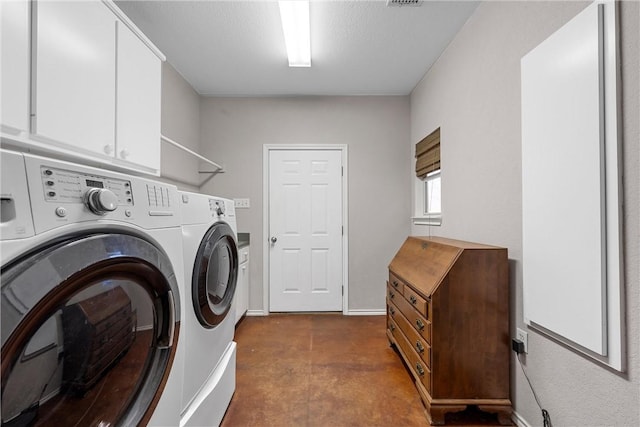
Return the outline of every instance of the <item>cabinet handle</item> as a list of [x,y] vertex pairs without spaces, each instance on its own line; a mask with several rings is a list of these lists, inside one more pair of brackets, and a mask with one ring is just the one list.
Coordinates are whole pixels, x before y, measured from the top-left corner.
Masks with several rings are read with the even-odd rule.
[[113,146],[110,144],[108,144],[103,147],[104,154],[111,155],[113,152]]
[[410,301],[412,304],[416,304],[417,302],[417,298],[416,300],[415,296],[411,295],[410,297]]
[[425,326],[423,322],[419,318],[416,320],[416,324],[419,330],[423,330]]
[[424,351],[424,347],[420,341],[417,341],[416,344],[416,348],[419,353],[423,353]]
[[397,288],[399,285],[399,283],[398,282],[394,280],[392,283],[393,283],[393,286]]
[[424,376],[425,372],[420,363],[416,363],[416,369],[418,373],[420,376]]
[[391,332],[395,331],[395,326],[393,324],[389,324],[389,327],[390,331],[393,331]]
[[130,152],[128,150],[124,149],[120,151],[120,158],[125,159],[125,161],[130,154]]
[[389,307],[390,314],[393,316],[394,314],[395,316],[395,311],[393,307]]
[[392,292],[389,292],[389,296],[391,300],[392,299],[395,297],[395,294]]

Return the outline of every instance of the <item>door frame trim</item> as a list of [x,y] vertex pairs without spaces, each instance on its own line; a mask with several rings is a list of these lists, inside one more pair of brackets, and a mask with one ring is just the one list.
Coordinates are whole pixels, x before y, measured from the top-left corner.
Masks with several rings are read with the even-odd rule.
[[269,277],[270,273],[269,252],[269,205],[270,201],[269,196],[269,157],[270,151],[288,151],[317,150],[340,151],[342,164],[342,222],[343,226],[342,243],[342,278],[343,284],[342,311],[343,315],[348,315],[348,304],[348,238],[349,234],[348,219],[348,144],[263,144],[263,237],[262,241],[263,255],[263,307],[264,315],[270,315],[269,295],[270,289]]

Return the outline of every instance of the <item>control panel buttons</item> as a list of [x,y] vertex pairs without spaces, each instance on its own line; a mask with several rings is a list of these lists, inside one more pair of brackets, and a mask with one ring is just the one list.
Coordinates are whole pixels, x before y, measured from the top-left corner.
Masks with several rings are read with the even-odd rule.
[[47,170],[44,170],[44,174],[48,176],[49,176],[53,174],[53,171],[49,169],[45,169]]
[[67,210],[63,207],[57,207],[55,210],[55,214],[59,217],[63,218],[66,217],[67,213]]

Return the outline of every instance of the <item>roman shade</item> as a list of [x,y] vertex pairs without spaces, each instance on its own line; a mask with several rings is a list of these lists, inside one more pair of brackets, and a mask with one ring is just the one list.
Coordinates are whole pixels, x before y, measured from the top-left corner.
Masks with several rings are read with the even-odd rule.
[[421,179],[424,179],[427,175],[429,173],[440,169],[440,128],[438,128],[416,144],[416,151],[415,155],[416,159],[416,176]]

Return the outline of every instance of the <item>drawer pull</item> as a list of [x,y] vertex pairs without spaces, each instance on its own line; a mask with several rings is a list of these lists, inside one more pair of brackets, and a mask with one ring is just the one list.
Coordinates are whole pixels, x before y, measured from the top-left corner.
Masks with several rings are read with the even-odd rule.
[[398,282],[394,280],[393,283],[392,281],[393,286],[397,288],[399,285],[399,283]]
[[421,342],[419,341],[417,341],[416,344],[416,348],[419,353],[423,353],[425,349]]
[[416,300],[415,296],[411,295],[409,299],[412,304],[416,304],[417,302],[417,298]]
[[389,327],[390,331],[393,331],[391,332],[395,331],[396,328],[395,327],[393,324],[389,324]]
[[418,373],[420,376],[424,376],[425,372],[420,363],[416,363],[416,369]]
[[389,292],[389,296],[391,300],[392,299],[395,297],[395,293],[391,292]]
[[424,330],[425,325],[424,324],[421,320],[422,319],[418,319],[420,318],[416,319],[416,326],[417,326],[419,330]]
[[395,316],[395,311],[393,307],[389,307],[390,314],[393,316],[394,314]]

